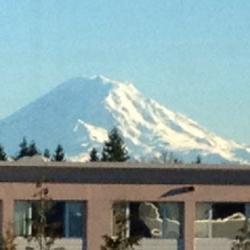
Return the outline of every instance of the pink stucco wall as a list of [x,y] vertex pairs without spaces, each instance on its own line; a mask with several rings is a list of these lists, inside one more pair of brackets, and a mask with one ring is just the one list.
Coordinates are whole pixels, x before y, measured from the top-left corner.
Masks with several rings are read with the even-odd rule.
[[[184,240],[185,250],[194,250],[194,228],[193,228],[195,217],[195,203],[202,201],[231,201],[250,202],[250,186],[237,186],[229,185],[225,186],[199,185],[193,185],[195,191],[163,197],[160,196],[171,190],[186,186],[184,185],[130,185],[108,184],[104,185],[98,184],[47,184],[51,198],[55,200],[82,200],[87,201],[87,242],[88,250],[99,250],[102,242],[102,235],[111,233],[112,221],[112,216],[111,209],[114,201],[175,201],[184,202],[185,206]],[[2,220],[3,230],[6,230],[8,224],[13,222],[14,200],[31,200],[36,189],[34,183],[0,183],[0,198],[2,202]]]

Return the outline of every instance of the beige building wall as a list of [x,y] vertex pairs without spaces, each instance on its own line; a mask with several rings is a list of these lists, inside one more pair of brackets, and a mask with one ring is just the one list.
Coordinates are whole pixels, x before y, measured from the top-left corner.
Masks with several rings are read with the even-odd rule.
[[[112,229],[112,205],[114,201],[171,201],[184,202],[185,213],[184,220],[184,242],[185,250],[194,250],[194,234],[195,206],[196,202],[208,202],[225,201],[246,202],[250,202],[250,186],[216,185],[218,186],[208,185],[192,185],[195,190],[182,193],[174,192],[180,190],[186,185],[154,185],[106,184],[54,184],[46,184],[49,189],[49,196],[55,200],[79,200],[87,201],[87,250],[99,250],[100,246],[103,242],[102,237],[105,234],[110,234]],[[14,209],[14,200],[32,200],[35,192],[36,188],[34,183],[0,183],[0,199],[2,202],[2,219],[3,231],[5,231],[10,223],[13,223]]]

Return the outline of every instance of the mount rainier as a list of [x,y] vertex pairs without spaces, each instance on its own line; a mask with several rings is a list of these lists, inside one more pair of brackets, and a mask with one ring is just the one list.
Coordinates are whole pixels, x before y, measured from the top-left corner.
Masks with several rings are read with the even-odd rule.
[[226,140],[206,130],[190,119],[183,115],[170,110],[151,99],[145,97],[137,90],[133,84],[115,81],[101,76],[91,78],[75,78],[63,83],[47,94],[32,103],[0,121],[0,142],[5,148],[8,154],[14,155],[18,150],[18,145],[24,136],[29,140],[34,140],[40,149],[49,148],[52,153],[58,143],[62,144],[69,159],[83,161],[87,159],[88,153],[94,146],[100,151],[110,129],[115,126],[119,129],[126,143],[131,159],[144,160],[151,160],[160,159],[162,152],[172,152],[174,156],[183,161],[190,162],[196,159],[199,154],[204,162],[213,163],[231,162],[250,163],[250,147]]

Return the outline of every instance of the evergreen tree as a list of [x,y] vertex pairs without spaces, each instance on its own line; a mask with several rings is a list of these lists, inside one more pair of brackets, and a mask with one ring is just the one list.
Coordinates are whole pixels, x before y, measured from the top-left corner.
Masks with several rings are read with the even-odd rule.
[[49,149],[45,149],[43,155],[45,158],[50,159],[50,153]]
[[65,160],[65,156],[63,148],[59,143],[56,149],[52,158],[52,161],[63,161]]
[[23,137],[23,139],[21,143],[19,145],[20,149],[15,159],[17,160],[23,157],[27,156],[32,157],[30,156],[38,155],[40,154],[39,150],[38,150],[35,142],[33,140],[28,146],[28,143],[25,137]]
[[98,153],[96,149],[94,147],[90,152],[89,156],[90,154],[90,161],[93,162],[99,161]]
[[19,145],[20,149],[16,157],[16,161],[17,160],[25,156],[26,156],[30,155],[28,154],[29,148],[26,138],[27,137],[23,137],[23,139],[21,143]]
[[202,162],[201,156],[199,154],[196,159],[195,164],[201,164]]
[[102,153],[102,161],[113,161],[122,162],[128,160],[129,158],[126,148],[126,147],[120,134],[117,128],[114,128],[109,132],[108,137],[108,141],[105,142],[104,145]]
[[7,154],[6,154],[2,145],[0,145],[0,161],[7,161]]
[[39,155],[40,153],[36,146],[36,143],[33,141],[32,140],[28,147],[28,151],[26,152],[28,152],[28,156],[30,156]]

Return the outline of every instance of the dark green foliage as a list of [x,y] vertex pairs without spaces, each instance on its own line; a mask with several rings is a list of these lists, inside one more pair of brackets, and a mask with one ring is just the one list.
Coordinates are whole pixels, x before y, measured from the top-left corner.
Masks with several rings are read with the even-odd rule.
[[28,156],[30,156],[39,155],[40,153],[36,146],[35,142],[33,141],[32,140],[28,148]]
[[174,158],[173,163],[176,164],[181,164],[183,162],[177,158]]
[[[19,145],[20,149],[15,158],[17,160],[23,157],[28,156],[41,155],[40,151],[37,148],[35,141],[31,141],[29,145],[25,137],[23,137],[23,139],[21,143]],[[52,161],[64,161],[65,159],[65,154],[63,148],[59,143],[52,157]],[[43,155],[45,157],[49,159],[51,158],[50,151],[47,149],[45,149]],[[0,149],[0,155],[1,153],[1,147]],[[0,156],[1,158],[1,154]]]
[[104,145],[102,153],[102,161],[122,162],[128,160],[129,158],[126,148],[126,147],[120,134],[117,128],[114,128],[109,132],[108,137],[108,141],[105,142]]
[[4,150],[4,148],[1,144],[0,147],[0,161],[7,161],[7,155]]
[[202,162],[201,156],[199,154],[196,159],[195,164],[201,164]]
[[50,153],[49,149],[45,149],[43,155],[45,158],[50,159]]
[[20,149],[16,157],[16,161],[17,160],[21,158],[26,156],[30,156],[30,157],[35,155],[39,155],[40,153],[36,146],[35,142],[33,141],[28,145],[27,141],[25,137],[23,137],[23,139],[21,143],[19,145]]
[[98,153],[96,149],[94,147],[90,152],[89,156],[90,154],[90,161],[92,162],[99,161]]
[[64,161],[65,159],[65,155],[63,147],[59,144],[58,145],[52,157],[52,161]]
[[27,141],[25,137],[23,137],[23,139],[21,143],[19,145],[20,149],[17,155],[16,160],[21,158],[25,156],[28,156],[28,145]]
[[202,163],[202,159],[200,155],[198,155],[195,160],[190,163],[195,164],[201,164]]

